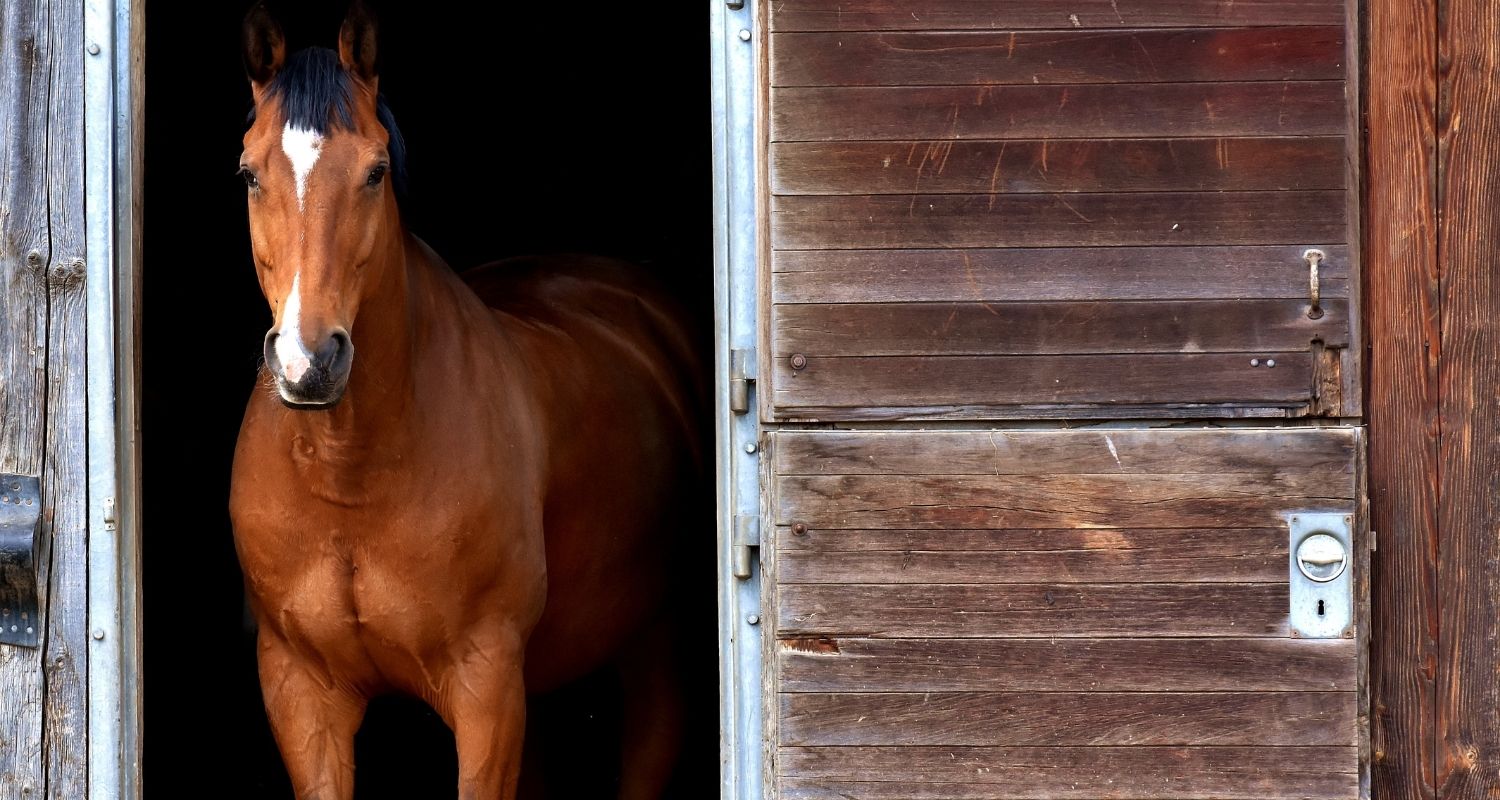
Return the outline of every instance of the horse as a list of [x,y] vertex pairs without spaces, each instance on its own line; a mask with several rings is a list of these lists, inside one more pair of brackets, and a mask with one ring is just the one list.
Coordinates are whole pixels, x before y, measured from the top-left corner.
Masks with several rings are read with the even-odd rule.
[[682,702],[670,655],[674,634],[666,592],[687,489],[700,475],[699,419],[704,400],[696,337],[669,293],[638,269],[600,257],[513,258],[459,274],[403,226],[400,208],[406,147],[378,87],[375,19],[357,2],[339,29],[337,49],[311,48],[288,55],[284,32],[262,5],[252,9],[243,23],[243,55],[255,105],[241,154],[254,268],[272,315],[258,384],[246,407],[234,454],[229,504],[235,544],[257,633],[257,658],[265,710],[297,798],[352,798],[354,783],[353,741],[371,697],[407,693],[429,704],[454,732],[461,798],[514,798],[521,769],[527,698],[613,664],[625,679],[619,797],[631,800],[660,797],[681,743]]

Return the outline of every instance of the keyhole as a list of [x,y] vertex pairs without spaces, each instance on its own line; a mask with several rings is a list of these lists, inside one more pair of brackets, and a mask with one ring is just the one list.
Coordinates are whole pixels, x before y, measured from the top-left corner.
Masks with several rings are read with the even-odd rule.
[[1325,602],[1320,599],[1317,605],[1317,613],[1320,617],[1325,615]]

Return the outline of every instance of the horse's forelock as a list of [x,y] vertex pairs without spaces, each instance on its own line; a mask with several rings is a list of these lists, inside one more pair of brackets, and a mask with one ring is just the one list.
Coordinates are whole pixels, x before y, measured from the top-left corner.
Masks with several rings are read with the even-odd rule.
[[[267,87],[268,96],[277,99],[286,121],[294,127],[315,132],[322,136],[328,136],[334,128],[348,130],[354,127],[352,107],[355,77],[343,67],[336,52],[327,48],[314,47],[302,50],[290,56]],[[384,96],[380,94],[377,98],[377,118],[389,135],[388,150],[391,162],[391,172],[398,199],[404,199],[407,179],[405,142]],[[248,120],[254,122],[256,113],[253,107]]]

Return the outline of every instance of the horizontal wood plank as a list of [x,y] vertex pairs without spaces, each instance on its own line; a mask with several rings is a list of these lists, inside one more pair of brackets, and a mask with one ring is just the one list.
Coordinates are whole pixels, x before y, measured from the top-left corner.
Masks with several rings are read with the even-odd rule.
[[1033,0],[864,0],[857,4],[842,0],[787,0],[770,5],[769,22],[774,31],[1085,29],[1220,26],[1342,25],[1345,20],[1344,4],[1339,0],[1081,0],[1065,4],[1038,3]]
[[1140,800],[1144,798],[1239,800],[1349,800],[1359,793],[1356,748],[1316,746],[1286,747],[1104,747],[784,747],[777,752],[778,789],[783,800],[1098,800]]
[[783,694],[778,697],[782,745],[811,746],[1198,745],[1297,745],[1346,746],[1355,744],[1355,697],[1353,692],[1084,693],[965,693],[871,694]]
[[775,433],[772,468],[777,476],[852,474],[930,475],[1054,475],[1126,473],[1190,473],[1258,475],[1296,471],[1331,484],[1351,485],[1356,438],[1350,429],[1182,429],[1146,427],[1033,431],[1019,430],[971,431],[783,431]]
[[[1239,354],[1027,356],[877,357],[813,357],[802,370],[792,369],[787,358],[775,360],[773,405],[780,409],[991,407],[1010,405],[1091,404],[1106,406],[1177,403],[1227,403],[1298,406],[1311,397],[1312,361],[1308,353],[1262,352]],[[1251,359],[1261,359],[1261,366],[1251,366]]]
[[771,86],[858,86],[1180,82],[1286,80],[1342,80],[1345,50],[1342,26],[1143,30],[1086,30],[983,32],[888,32],[776,33],[770,42]]
[[1130,639],[884,639],[824,638],[783,639],[777,643],[777,685],[781,692],[1075,691],[1354,691],[1357,681],[1357,644],[1352,640],[1297,640],[1262,638]]
[[778,196],[771,200],[771,244],[779,249],[946,248],[1205,245],[1248,245],[1306,241],[1340,245],[1347,234],[1344,192],[1310,192],[1130,193],[967,195]]
[[952,87],[790,87],[771,90],[770,137],[772,141],[992,139],[1266,136],[1321,136],[1343,134],[1347,126],[1345,89],[1342,81],[1264,81],[1260,82],[1048,85]]
[[1342,510],[1353,506],[1351,481],[1328,482],[1320,475],[1299,472],[1269,473],[1259,475],[1203,474],[923,476],[851,475],[839,476],[778,476],[775,485],[775,521],[777,525],[801,523],[811,528],[1056,528],[1079,527],[1129,528],[1278,527],[1286,525],[1285,514],[1304,509]]
[[1125,353],[1196,353],[1299,350],[1316,340],[1337,348],[1349,344],[1348,301],[1330,300],[1321,304],[1323,315],[1311,320],[1306,299],[1284,300],[1031,303],[972,303],[777,305],[772,308],[771,337],[774,357],[805,356],[1008,355],[1051,355]]
[[1150,636],[1189,637],[1287,637],[1288,593],[1284,582],[1272,584],[1104,584],[928,585],[856,584],[830,585],[788,584],[777,587],[777,634],[784,637],[869,637],[873,638],[1114,637]]
[[[1302,253],[1316,243],[1255,247],[1182,247],[865,250],[796,250],[772,252],[772,300],[777,303],[1112,300],[1269,298],[1307,298],[1308,272]],[[1328,255],[1321,267],[1321,291],[1324,298],[1348,298],[1348,248],[1316,244]]]
[[[1181,530],[1148,530],[1070,531],[1074,535],[1034,536],[1032,531],[968,533],[1020,539],[1039,547],[977,550],[868,549],[856,550],[791,550],[778,553],[778,581],[784,584],[890,583],[895,584],[958,583],[980,584],[1059,583],[1270,582],[1286,577],[1289,554],[1285,531],[1271,529]],[[808,534],[824,538],[840,537],[831,531]]]
[[771,192],[782,195],[1010,193],[1149,191],[1332,190],[1345,187],[1345,141],[1340,137],[1284,137],[1274,138],[965,141],[785,142],[771,145]]

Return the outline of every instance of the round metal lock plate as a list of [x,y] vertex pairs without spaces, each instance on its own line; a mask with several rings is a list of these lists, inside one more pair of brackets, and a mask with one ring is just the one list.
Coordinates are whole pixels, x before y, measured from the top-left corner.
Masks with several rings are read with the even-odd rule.
[[1325,533],[1313,533],[1302,540],[1296,550],[1296,563],[1302,574],[1310,580],[1321,583],[1332,581],[1340,576],[1347,567],[1348,553],[1342,541],[1332,535]]

